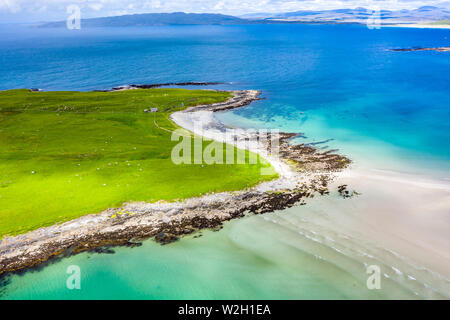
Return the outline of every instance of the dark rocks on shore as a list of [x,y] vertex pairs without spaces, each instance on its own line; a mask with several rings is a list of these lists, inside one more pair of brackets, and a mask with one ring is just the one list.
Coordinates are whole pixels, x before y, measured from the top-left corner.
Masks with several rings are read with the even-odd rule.
[[334,153],[337,150],[329,150],[321,153],[317,148],[305,144],[293,145],[289,143],[291,139],[298,136],[298,134],[288,133],[280,133],[279,140],[280,149],[279,153],[282,158],[287,159],[301,172],[305,171],[312,172],[320,171],[337,172],[349,166],[351,162],[351,160],[344,156]]
[[[297,204],[304,205],[307,198],[312,198],[316,194],[324,195],[329,194],[328,184],[331,179],[330,173],[342,170],[350,164],[350,160],[342,155],[336,154],[332,150],[321,152],[312,146],[304,145],[291,145],[289,140],[300,135],[296,133],[280,133],[279,140],[279,153],[281,157],[290,163],[298,172],[312,174],[314,178],[305,183],[296,182],[296,187],[287,190],[259,191],[252,189],[234,193],[230,193],[225,197],[214,198],[213,201],[202,201],[203,197],[195,198],[188,206],[162,209],[147,207],[134,216],[121,215],[120,218],[101,220],[95,228],[86,229],[81,232],[77,228],[70,233],[53,237],[43,242],[28,242],[24,239],[22,245],[30,246],[34,244],[37,249],[14,252],[20,247],[20,243],[10,249],[7,245],[2,252],[8,254],[0,258],[0,274],[7,272],[12,272],[25,268],[38,268],[64,256],[87,251],[99,253],[114,253],[113,246],[126,246],[133,247],[141,245],[142,240],[154,237],[155,241],[162,244],[167,244],[178,240],[181,236],[192,234],[202,229],[221,230],[224,221],[242,217],[249,213],[260,214],[288,208]],[[201,110],[210,110],[215,111],[236,108],[247,104],[258,99],[259,92],[255,90],[233,92],[235,96],[225,103],[197,107]],[[345,197],[349,194],[345,185],[338,187],[339,194]],[[156,215],[164,215],[164,219],[146,220]],[[120,209],[109,209],[109,215],[116,212]]]
[[350,198],[356,195],[360,195],[361,194],[356,191],[349,191],[347,188],[348,186],[344,184],[345,185],[342,185],[338,186],[338,191],[339,195],[345,199],[348,198]]
[[159,232],[161,233],[156,234],[154,238],[155,240],[156,241],[164,245],[178,240],[179,238],[175,235],[171,233],[167,232]]
[[[304,185],[294,190],[286,190],[262,193],[258,192],[247,192],[237,195],[235,199],[235,205],[230,209],[230,203],[220,203],[219,207],[200,206],[196,209],[200,214],[193,217],[187,216],[181,219],[163,223],[158,226],[136,225],[126,228],[121,228],[113,232],[103,232],[84,234],[80,234],[77,241],[73,244],[73,239],[65,239],[51,242],[37,254],[28,253],[20,259],[3,259],[0,263],[0,274],[6,272],[15,272],[25,268],[31,268],[36,271],[49,264],[71,255],[86,252],[114,254],[113,247],[118,246],[136,247],[142,244],[138,241],[154,237],[155,241],[161,244],[168,244],[178,240],[182,236],[195,233],[202,229],[219,230],[223,227],[223,222],[233,219],[243,217],[248,213],[261,214],[289,208],[297,204],[304,205],[307,198],[312,198],[316,192],[322,194],[328,193],[327,185],[329,181],[324,177],[311,181],[311,185]],[[206,214],[211,210],[224,211],[228,210],[228,215],[221,217],[207,217]],[[112,225],[121,224],[119,220],[110,222]]]
[[96,247],[88,251],[91,252],[102,254],[115,254],[115,251],[110,247],[112,246],[106,246],[102,247]]
[[131,84],[130,87],[144,89],[154,88],[166,86],[203,86],[214,85],[225,84],[222,82],[172,82],[168,83],[150,84],[142,84],[138,85],[134,84]]

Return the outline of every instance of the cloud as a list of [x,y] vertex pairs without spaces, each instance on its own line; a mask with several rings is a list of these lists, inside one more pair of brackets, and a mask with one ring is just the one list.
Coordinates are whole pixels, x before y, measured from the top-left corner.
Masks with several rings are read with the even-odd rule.
[[12,13],[15,13],[20,11],[21,9],[19,2],[21,1],[9,0],[0,0],[0,10],[6,10]]
[[101,10],[103,8],[103,4],[101,3],[92,3],[94,4],[89,4],[89,6],[92,10],[97,11]]

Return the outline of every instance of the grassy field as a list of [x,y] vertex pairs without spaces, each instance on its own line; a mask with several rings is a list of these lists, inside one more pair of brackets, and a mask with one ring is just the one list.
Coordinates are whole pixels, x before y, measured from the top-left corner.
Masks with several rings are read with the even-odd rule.
[[[109,207],[117,207],[127,201],[148,201],[180,199],[214,191],[237,190],[276,176],[260,176],[261,165],[174,165],[170,157],[172,148],[177,142],[170,139],[171,133],[156,127],[154,121],[161,127],[172,130],[177,127],[168,119],[171,112],[193,105],[223,101],[230,93],[199,90],[171,89],[150,89],[112,92],[32,92],[28,90],[0,91],[0,238],[9,235],[15,235],[41,227],[68,220],[90,213],[97,213]],[[158,113],[143,113],[149,107],[159,107]]]

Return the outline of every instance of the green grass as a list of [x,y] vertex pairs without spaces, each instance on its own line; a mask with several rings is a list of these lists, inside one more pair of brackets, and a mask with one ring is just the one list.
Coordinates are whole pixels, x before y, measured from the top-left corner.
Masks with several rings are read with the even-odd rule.
[[450,20],[440,20],[442,21],[437,21],[427,23],[430,25],[448,25],[450,24]]
[[[241,189],[275,177],[275,173],[271,176],[261,176],[260,169],[267,164],[227,165],[223,164],[205,165],[175,165],[171,160],[171,150],[178,142],[170,140],[171,134],[155,126],[154,121],[162,128],[173,130],[177,127],[169,118],[171,112],[193,105],[223,101],[230,93],[199,90],[171,89],[150,89],[113,92],[32,92],[28,90],[9,90],[0,92],[0,237],[19,234],[45,226],[79,217],[86,214],[97,213],[109,207],[118,207],[128,201],[149,201],[181,199],[206,193]],[[144,113],[143,110],[150,107],[159,107],[158,113]]]

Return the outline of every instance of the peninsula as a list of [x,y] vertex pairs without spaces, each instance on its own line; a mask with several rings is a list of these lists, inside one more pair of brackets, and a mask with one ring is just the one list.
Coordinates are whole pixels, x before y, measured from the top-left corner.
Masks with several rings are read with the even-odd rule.
[[[225,137],[223,127],[213,116],[214,112],[244,106],[259,98],[260,91],[227,91],[168,89],[136,89],[108,92],[32,92],[28,90],[5,91],[0,94],[3,128],[9,148],[1,163],[10,182],[2,182],[2,195],[9,200],[1,222],[0,263],[0,274],[35,266],[53,257],[117,245],[136,246],[144,239],[154,237],[157,242],[167,243],[177,240],[179,236],[192,233],[203,228],[217,228],[225,221],[251,213],[257,214],[289,207],[297,203],[304,204],[305,200],[317,194],[328,194],[327,186],[334,173],[348,166],[348,159],[331,151],[321,152],[308,145],[291,145],[289,139],[299,134],[280,133],[280,157],[274,157],[268,151],[268,145],[257,143],[246,144],[247,136]],[[267,159],[270,165],[262,160],[258,164],[212,165],[175,165],[170,160],[170,150],[175,142],[170,142],[170,131],[181,126],[196,134],[193,120],[199,118],[207,127],[203,137],[234,144],[235,148],[246,148],[246,158],[252,153],[257,153]],[[159,110],[152,114],[142,111],[149,105]],[[276,169],[272,174],[261,175],[261,168]],[[20,117],[22,125],[18,127],[9,117]],[[24,164],[20,169],[13,170],[19,160]],[[26,155],[32,159],[30,163],[24,160]],[[253,142],[258,137],[249,137]]]

